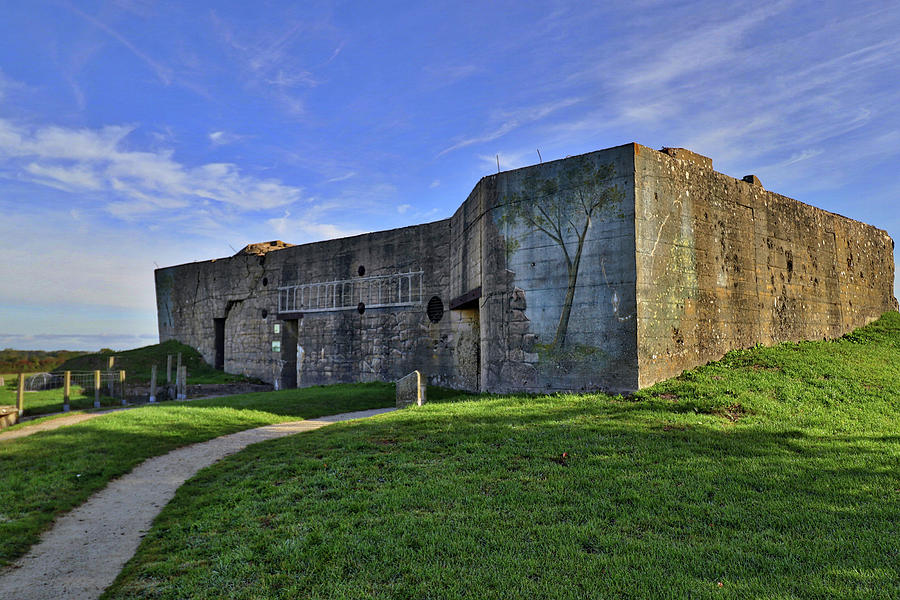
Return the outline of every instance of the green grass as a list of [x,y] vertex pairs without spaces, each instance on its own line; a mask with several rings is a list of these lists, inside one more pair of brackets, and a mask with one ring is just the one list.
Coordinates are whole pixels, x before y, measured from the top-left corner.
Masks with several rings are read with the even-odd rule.
[[173,380],[175,376],[175,362],[178,352],[182,353],[182,362],[188,369],[188,380],[189,384],[212,383],[227,383],[251,380],[242,375],[228,374],[214,368],[204,361],[201,354],[192,347],[170,339],[164,343],[113,353],[96,353],[79,356],[69,360],[55,370],[87,371],[106,370],[110,356],[116,356],[114,370],[126,370],[128,382],[150,382],[152,364],[158,366],[157,378],[159,384],[165,383],[167,355],[173,355]]
[[626,399],[600,395],[484,398],[436,403],[255,445],[201,472],[178,491],[105,598],[900,598],[900,314],[890,313],[872,325],[838,341],[794,344],[730,353],[723,361],[695,370]]
[[[24,403],[24,412],[26,416],[41,415],[63,411],[63,388],[29,392],[25,392]],[[81,410],[93,408],[94,397],[92,389],[86,393],[81,386],[72,385],[70,392],[70,410]],[[0,388],[0,405],[16,405],[18,375],[5,376],[6,385]],[[108,396],[104,393],[100,398],[101,407],[114,407],[121,406],[121,399]],[[106,392],[106,385],[102,391]]]
[[73,415],[93,411],[78,410],[74,410],[66,413],[56,413],[27,420],[18,423],[0,430],[0,433],[5,433],[11,431],[13,431],[42,423]]
[[373,383],[311,388],[158,404],[109,414],[85,422],[0,443],[0,565],[8,563],[24,553],[56,516],[80,504],[114,478],[126,473],[142,461],[182,446],[241,430],[273,423],[338,413],[394,405],[394,384]]

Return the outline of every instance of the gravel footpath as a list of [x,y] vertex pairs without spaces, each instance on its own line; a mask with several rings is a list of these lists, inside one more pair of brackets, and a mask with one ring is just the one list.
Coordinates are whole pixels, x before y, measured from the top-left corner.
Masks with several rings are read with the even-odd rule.
[[157,515],[184,482],[200,470],[251,444],[315,429],[336,422],[367,417],[395,410],[387,408],[354,412],[260,427],[231,434],[175,450],[167,454],[144,461],[131,472],[115,480],[79,507],[59,518],[28,553],[0,574],[0,597],[21,600],[56,599],[80,600],[95,599],[112,583],[124,565],[132,556]]

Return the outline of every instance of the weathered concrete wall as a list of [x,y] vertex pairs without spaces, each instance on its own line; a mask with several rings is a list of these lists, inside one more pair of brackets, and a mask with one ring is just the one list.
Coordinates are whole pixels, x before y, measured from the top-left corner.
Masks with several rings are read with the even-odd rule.
[[[278,286],[359,278],[361,266],[365,276],[424,270],[422,304],[417,306],[367,309],[361,314],[355,310],[304,313],[298,321],[294,338],[302,349],[299,371],[300,386],[349,381],[393,380],[417,368],[429,374],[431,383],[443,385],[462,384],[455,372],[450,321],[447,314],[435,324],[425,314],[425,304],[433,295],[441,298],[445,306],[448,299],[450,222],[446,220],[424,225],[274,250],[262,255],[244,255],[156,270],[160,340],[175,339],[196,347],[210,364],[215,362],[214,319],[225,318],[225,370],[275,382],[287,379],[285,355],[293,353],[285,343],[284,331],[291,321],[283,322],[278,317]],[[281,342],[281,350],[273,352],[272,341]],[[283,331],[275,334],[276,323]]]
[[[630,145],[489,176],[482,179],[452,219],[454,267],[450,271],[453,298],[479,288],[481,389],[491,391],[632,390],[637,384],[636,335],[634,287],[633,162]],[[548,220],[532,207],[554,207]]]
[[871,321],[898,305],[892,296],[893,272],[893,244],[886,232],[767,191],[762,186],[715,172],[708,158],[682,152],[681,159],[634,144],[636,199],[635,215],[640,387],[680,374],[682,370],[720,358],[727,350],[791,340],[833,338]]

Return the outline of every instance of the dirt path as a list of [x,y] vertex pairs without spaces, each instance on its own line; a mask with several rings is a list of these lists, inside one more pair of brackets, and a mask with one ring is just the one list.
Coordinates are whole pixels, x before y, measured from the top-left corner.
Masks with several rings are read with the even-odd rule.
[[182,484],[200,470],[251,444],[319,428],[334,422],[362,418],[395,410],[388,408],[353,412],[307,420],[283,423],[246,430],[182,448],[144,462],[131,472],[112,482],[82,505],[58,519],[54,525],[28,553],[0,575],[0,597],[21,600],[56,599],[80,600],[95,599],[112,583],[124,565],[133,555],[153,520]]

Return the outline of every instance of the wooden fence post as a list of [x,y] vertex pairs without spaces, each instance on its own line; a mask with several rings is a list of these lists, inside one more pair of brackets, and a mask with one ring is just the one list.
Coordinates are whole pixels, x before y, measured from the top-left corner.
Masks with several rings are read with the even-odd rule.
[[25,381],[24,377],[24,373],[19,373],[17,392],[17,407],[18,415],[21,419],[24,413],[24,385]]
[[94,408],[100,408],[100,400],[101,378],[101,374],[100,370],[94,370]]
[[153,364],[151,368],[150,392],[149,399],[149,403],[153,403],[156,402],[156,389],[157,381],[156,383],[157,375],[157,365]]
[[70,402],[71,380],[71,371],[64,371],[64,396],[63,411],[66,412],[70,411]]

